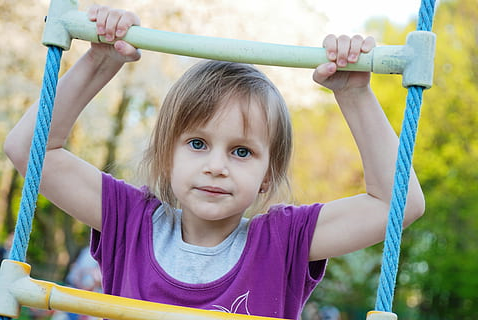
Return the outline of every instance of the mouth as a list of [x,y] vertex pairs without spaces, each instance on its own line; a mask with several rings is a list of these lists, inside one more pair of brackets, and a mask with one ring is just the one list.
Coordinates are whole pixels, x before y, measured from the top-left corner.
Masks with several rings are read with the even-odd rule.
[[209,186],[203,186],[199,187],[196,187],[195,189],[209,195],[214,195],[218,196],[225,195],[231,195],[231,193],[226,190],[219,187]]

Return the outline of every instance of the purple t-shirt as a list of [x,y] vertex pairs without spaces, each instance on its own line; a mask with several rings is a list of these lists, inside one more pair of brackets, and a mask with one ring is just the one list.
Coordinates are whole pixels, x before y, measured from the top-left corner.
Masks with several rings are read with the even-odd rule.
[[267,214],[256,216],[250,222],[246,245],[236,265],[223,276],[216,280],[203,284],[189,284],[174,279],[163,270],[155,258],[153,248],[152,215],[161,203],[144,189],[139,189],[103,173],[103,203],[102,233],[93,230],[91,248],[93,256],[100,264],[103,276],[103,289],[105,293],[131,298],[196,308],[279,318],[298,319],[303,306],[314,288],[324,275],[327,260],[308,262],[309,250],[321,204],[305,206],[276,206]]

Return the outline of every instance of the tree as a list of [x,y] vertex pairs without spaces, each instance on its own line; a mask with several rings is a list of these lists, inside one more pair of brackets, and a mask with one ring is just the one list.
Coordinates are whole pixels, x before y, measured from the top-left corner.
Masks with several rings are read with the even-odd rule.
[[[478,8],[474,0],[458,0],[454,1],[442,1],[437,9],[433,30],[437,35],[434,86],[425,92],[422,111],[414,157],[414,166],[420,179],[427,201],[426,215],[405,231],[402,240],[400,265],[393,310],[398,313],[400,318],[434,320],[457,319],[477,319],[478,313],[473,307],[478,303],[477,280],[472,276],[478,272],[478,263],[476,259],[478,238],[477,229],[478,168],[475,164],[478,158],[478,135],[475,129],[478,124],[478,115],[475,108],[478,103],[478,92],[476,88],[478,72],[477,46],[478,36]],[[311,298],[324,303],[332,303],[347,311],[349,319],[363,319],[368,306],[372,308],[377,282],[378,271],[376,258],[380,255],[382,245],[331,261],[326,278]],[[310,151],[299,149],[297,159],[301,159],[293,169],[298,185],[307,186],[307,192],[300,195],[307,198],[315,192],[326,194],[319,177],[330,177],[331,173],[323,168],[340,162],[342,168],[349,166],[351,170],[343,170],[343,180],[336,176],[325,181],[349,181],[346,186],[360,190],[360,184],[354,183],[354,155],[349,150],[348,162],[341,162],[340,153],[323,144],[321,151],[316,157],[316,167],[304,160],[300,153]],[[326,129],[332,127],[336,129],[342,125],[333,111],[319,111],[301,110],[293,116],[299,127],[296,133],[296,139],[307,145],[312,134],[315,140],[324,135],[336,142],[335,146],[347,145],[347,138]],[[397,133],[401,130],[406,94],[406,90],[401,87],[401,76],[373,75],[372,86]],[[368,32],[376,35],[378,42],[390,45],[401,45],[405,43],[406,35],[415,29],[415,22],[403,27],[394,25],[385,20],[378,19],[368,22]],[[315,122],[313,113],[322,115],[327,121]],[[357,274],[365,275],[365,280]]]
[[[478,72],[477,48],[478,28],[475,23],[478,18],[478,9],[474,0],[442,1],[437,9],[433,30],[437,35],[434,86],[424,93],[424,101],[414,160],[415,166],[423,187],[427,202],[426,216],[405,232],[403,239],[401,265],[397,291],[396,305],[413,319],[477,319],[478,313],[474,307],[478,302],[476,291],[478,281],[469,275],[478,273],[478,263],[476,259],[478,238],[477,234],[478,220],[476,216],[478,191],[478,170],[475,164],[478,157],[478,135],[475,129],[478,124],[478,115],[474,109],[478,102],[478,94],[476,87]],[[385,106],[394,101],[404,101],[404,95],[391,92],[397,81],[380,79],[376,86],[376,91]],[[401,43],[412,26],[400,30],[382,22],[382,39],[396,39]]]
[[[0,102],[0,136],[5,137],[8,131],[23,113],[39,96],[43,69],[45,62],[46,48],[41,45],[41,32],[43,25],[43,18],[49,8],[44,4],[23,2],[19,4],[7,1],[1,3],[2,28],[10,31],[1,35],[3,43],[10,43],[10,46],[5,46],[0,64],[2,83]],[[42,196],[38,199],[27,257],[27,262],[33,265],[32,276],[61,282],[66,274],[68,267],[80,251],[89,242],[89,229],[67,215]],[[80,155],[101,168],[113,168],[116,160],[118,140],[122,138],[123,125],[126,120],[125,113],[126,107],[131,107],[130,102],[135,92],[125,88],[131,85],[130,78],[143,79],[134,75],[135,67],[131,64],[103,95],[108,97],[109,108],[102,106],[87,112],[73,129],[67,147],[74,150],[81,149]],[[13,230],[19,206],[23,181],[6,158],[4,153],[0,153],[0,189],[2,193],[0,200],[0,219],[2,229],[0,234],[3,238]],[[75,41],[70,51],[63,54],[61,73],[65,71],[85,49],[88,44]],[[137,105],[141,117],[147,117],[146,109],[152,108],[146,97],[141,105]],[[123,92],[119,95],[111,94],[112,89]],[[92,103],[98,105],[98,101]]]

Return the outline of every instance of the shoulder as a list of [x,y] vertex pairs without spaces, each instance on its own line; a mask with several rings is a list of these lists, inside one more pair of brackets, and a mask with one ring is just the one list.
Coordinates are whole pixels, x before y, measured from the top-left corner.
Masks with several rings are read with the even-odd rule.
[[124,265],[128,256],[127,251],[135,251],[135,255],[138,254],[147,255],[148,240],[151,235],[151,231],[152,217],[155,211],[161,204],[159,200],[155,197],[144,187],[137,187],[122,180],[115,178],[109,174],[102,173],[102,225],[101,232],[94,230],[91,239],[91,251],[95,259],[101,263],[103,268],[110,267],[114,264],[120,266]]
[[317,203],[309,205],[302,205],[298,206],[294,205],[287,205],[283,204],[275,205],[270,208],[266,214],[262,214],[255,217],[252,220],[253,223],[303,223],[316,222],[318,216],[324,204],[320,203]]
[[[313,289],[317,282],[321,280],[324,274],[326,264],[326,260],[319,261],[313,264],[309,264],[311,246],[319,215],[324,205],[320,203],[309,205],[280,205],[271,207],[267,214],[260,215],[253,218],[250,223],[249,236],[249,245],[260,253],[262,257],[267,257],[278,268],[283,263],[285,272],[289,272],[293,279],[307,279],[307,285],[309,289]],[[301,282],[299,280],[294,286]]]
[[285,242],[289,241],[293,238],[300,238],[310,240],[316,227],[317,220],[323,204],[317,202],[316,204],[295,206],[296,205],[276,205],[270,208],[268,212],[254,217],[250,223],[250,229],[253,236],[263,238],[268,236],[280,239]]
[[146,187],[138,187],[128,183],[123,180],[115,178],[108,174],[103,174],[102,201],[102,228],[121,225],[130,225],[136,222],[144,221],[146,219],[150,218],[155,209],[159,207],[161,203]]
[[121,179],[118,179],[107,173],[102,173],[102,184],[103,202],[110,200],[115,201],[130,201],[153,202],[159,202],[155,195],[151,192],[149,188],[145,186],[139,187],[133,185]]

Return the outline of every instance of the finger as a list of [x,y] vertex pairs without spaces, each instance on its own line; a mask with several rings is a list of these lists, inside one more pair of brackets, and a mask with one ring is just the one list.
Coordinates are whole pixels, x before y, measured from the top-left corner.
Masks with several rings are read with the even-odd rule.
[[369,35],[363,42],[362,46],[361,51],[365,53],[369,52],[376,46],[376,42],[374,38],[370,36]]
[[105,36],[106,26],[106,22],[108,15],[109,8],[105,6],[99,6],[96,11],[96,24],[98,36],[99,35]]
[[97,20],[97,16],[98,12],[100,6],[98,5],[93,5],[89,7],[87,11],[87,16],[90,21],[95,21]]
[[139,60],[141,56],[141,52],[140,50],[133,47],[133,46],[122,40],[119,40],[114,43],[114,46],[115,50],[123,56],[128,58],[129,61],[135,61]]
[[330,62],[328,63],[322,64],[317,67],[314,71],[313,76],[313,80],[317,82],[318,83],[322,83],[335,73],[337,70],[337,66],[334,62]]
[[337,55],[337,39],[335,35],[331,34],[329,34],[324,38],[323,42],[323,46],[326,50],[326,54],[327,58],[331,61],[336,61]]
[[131,12],[124,12],[124,13],[120,18],[117,24],[116,31],[116,37],[119,38],[124,37],[129,28],[133,25],[140,25],[140,21],[139,17]]
[[110,10],[107,17],[105,29],[105,37],[107,41],[113,41],[115,38],[116,33],[117,25],[120,19],[124,13],[124,11],[115,9],[116,10]]
[[344,35],[341,35],[337,40],[337,66],[340,67],[346,67],[346,66],[348,62],[348,57],[350,49],[350,42],[351,42],[349,37]]
[[359,35],[354,35],[356,36],[353,36],[350,42],[350,47],[348,57],[348,62],[354,63],[357,62],[359,56],[361,52],[363,42],[363,38]]

